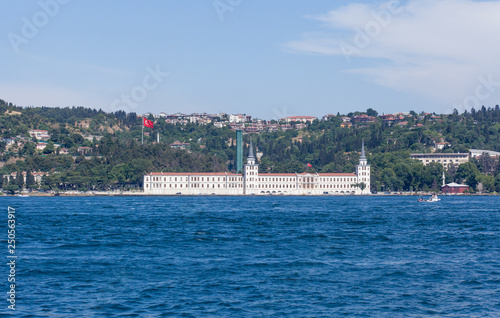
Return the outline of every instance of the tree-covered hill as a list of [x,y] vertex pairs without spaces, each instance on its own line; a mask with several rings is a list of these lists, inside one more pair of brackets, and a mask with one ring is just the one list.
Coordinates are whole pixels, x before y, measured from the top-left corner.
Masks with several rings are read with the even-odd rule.
[[[145,128],[144,146],[141,144],[142,120],[137,114],[120,111],[113,113],[81,107],[62,108],[42,107],[33,108],[19,107],[0,100],[1,156],[1,174],[42,172],[46,174],[40,185],[28,184],[30,188],[57,189],[108,189],[120,187],[141,186],[143,174],[152,171],[234,171],[236,150],[234,143],[235,133],[228,127],[218,128],[212,124],[203,125],[195,123],[171,124],[159,117],[148,116],[154,123],[154,129]],[[338,115],[308,123],[303,129],[245,134],[246,148],[251,138],[259,155],[260,172],[352,172],[359,158],[362,139],[365,143],[369,162],[372,166],[372,188],[376,190],[420,190],[437,189],[444,168],[439,164],[425,166],[418,161],[410,160],[410,153],[431,152],[467,152],[471,149],[500,151],[500,109],[498,105],[490,108],[485,107],[460,114],[456,111],[449,115],[410,113],[389,118],[378,114],[375,110]],[[498,160],[485,157],[446,171],[447,182],[466,182],[476,190],[480,182],[487,192],[500,191],[500,170]],[[37,149],[42,142],[31,137],[29,130],[47,130],[49,136],[44,149]],[[2,180],[4,188],[15,189],[26,185]],[[187,150],[170,148],[175,141],[189,145]],[[159,134],[160,144],[156,143]]]

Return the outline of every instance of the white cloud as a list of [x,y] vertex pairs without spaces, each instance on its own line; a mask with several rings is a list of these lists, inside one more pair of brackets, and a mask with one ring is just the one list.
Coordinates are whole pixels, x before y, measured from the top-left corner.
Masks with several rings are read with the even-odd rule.
[[[286,50],[297,53],[318,54],[345,57],[350,68],[348,72],[362,75],[374,83],[399,91],[414,92],[449,105],[461,102],[468,96],[475,93],[480,77],[487,78],[491,75],[495,81],[500,81],[500,43],[496,40],[500,24],[500,3],[492,1],[479,2],[470,0],[410,0],[403,4],[396,0],[378,4],[351,4],[331,11],[324,15],[311,17],[323,24],[321,31],[300,35],[302,39],[284,44]],[[500,96],[500,87],[496,87],[495,92],[491,96]],[[356,67],[357,63],[363,63],[364,67]],[[480,102],[489,103],[483,98]]]

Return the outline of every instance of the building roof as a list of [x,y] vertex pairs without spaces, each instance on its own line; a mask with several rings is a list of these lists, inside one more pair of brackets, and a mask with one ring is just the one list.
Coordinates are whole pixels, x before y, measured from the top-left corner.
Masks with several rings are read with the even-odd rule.
[[37,132],[44,133],[48,133],[48,131],[46,130],[39,130],[33,129],[35,130],[29,130],[29,132]]
[[[305,172],[300,174],[290,173],[262,173],[257,176],[262,177],[266,177],[270,176],[275,177],[288,177],[303,176],[307,175],[325,177],[356,177],[356,173],[309,173]],[[177,173],[167,172],[152,172],[146,176],[227,176],[242,176],[242,174],[225,173],[223,172],[216,173],[194,172],[181,172]]]
[[325,176],[340,177],[344,176],[349,177],[354,177],[358,176],[354,173],[319,173],[319,176],[323,177]]
[[153,172],[147,175],[148,176],[198,176],[241,176],[241,174],[236,174],[220,172],[221,173],[211,172],[212,173],[196,172],[192,173],[186,172],[175,173],[161,172]]
[[441,157],[460,156],[468,156],[468,153],[413,153],[415,154],[410,154],[410,156],[417,156],[434,157]]
[[289,116],[285,118],[289,119],[315,119],[318,117],[310,116]]
[[470,187],[467,185],[454,183],[450,183],[448,184],[447,184],[441,187]]

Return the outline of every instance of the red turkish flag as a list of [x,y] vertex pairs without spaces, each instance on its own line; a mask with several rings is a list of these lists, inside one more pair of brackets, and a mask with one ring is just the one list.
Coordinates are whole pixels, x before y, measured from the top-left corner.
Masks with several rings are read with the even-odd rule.
[[307,164],[310,169],[311,167],[313,166],[309,163]]
[[153,122],[143,117],[143,122],[144,126],[150,128],[154,128],[154,126]]

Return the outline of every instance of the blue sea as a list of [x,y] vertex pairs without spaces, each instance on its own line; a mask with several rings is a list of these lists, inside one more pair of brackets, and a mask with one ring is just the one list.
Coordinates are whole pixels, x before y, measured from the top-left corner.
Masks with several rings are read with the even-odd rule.
[[[0,279],[4,297],[0,304],[0,314],[22,317],[349,317],[500,317],[500,197],[444,197],[437,203],[420,203],[413,197],[98,197],[80,198],[58,197],[42,198],[0,197],[4,229],[0,236],[1,264]],[[16,208],[16,312],[8,310],[7,206]]]

